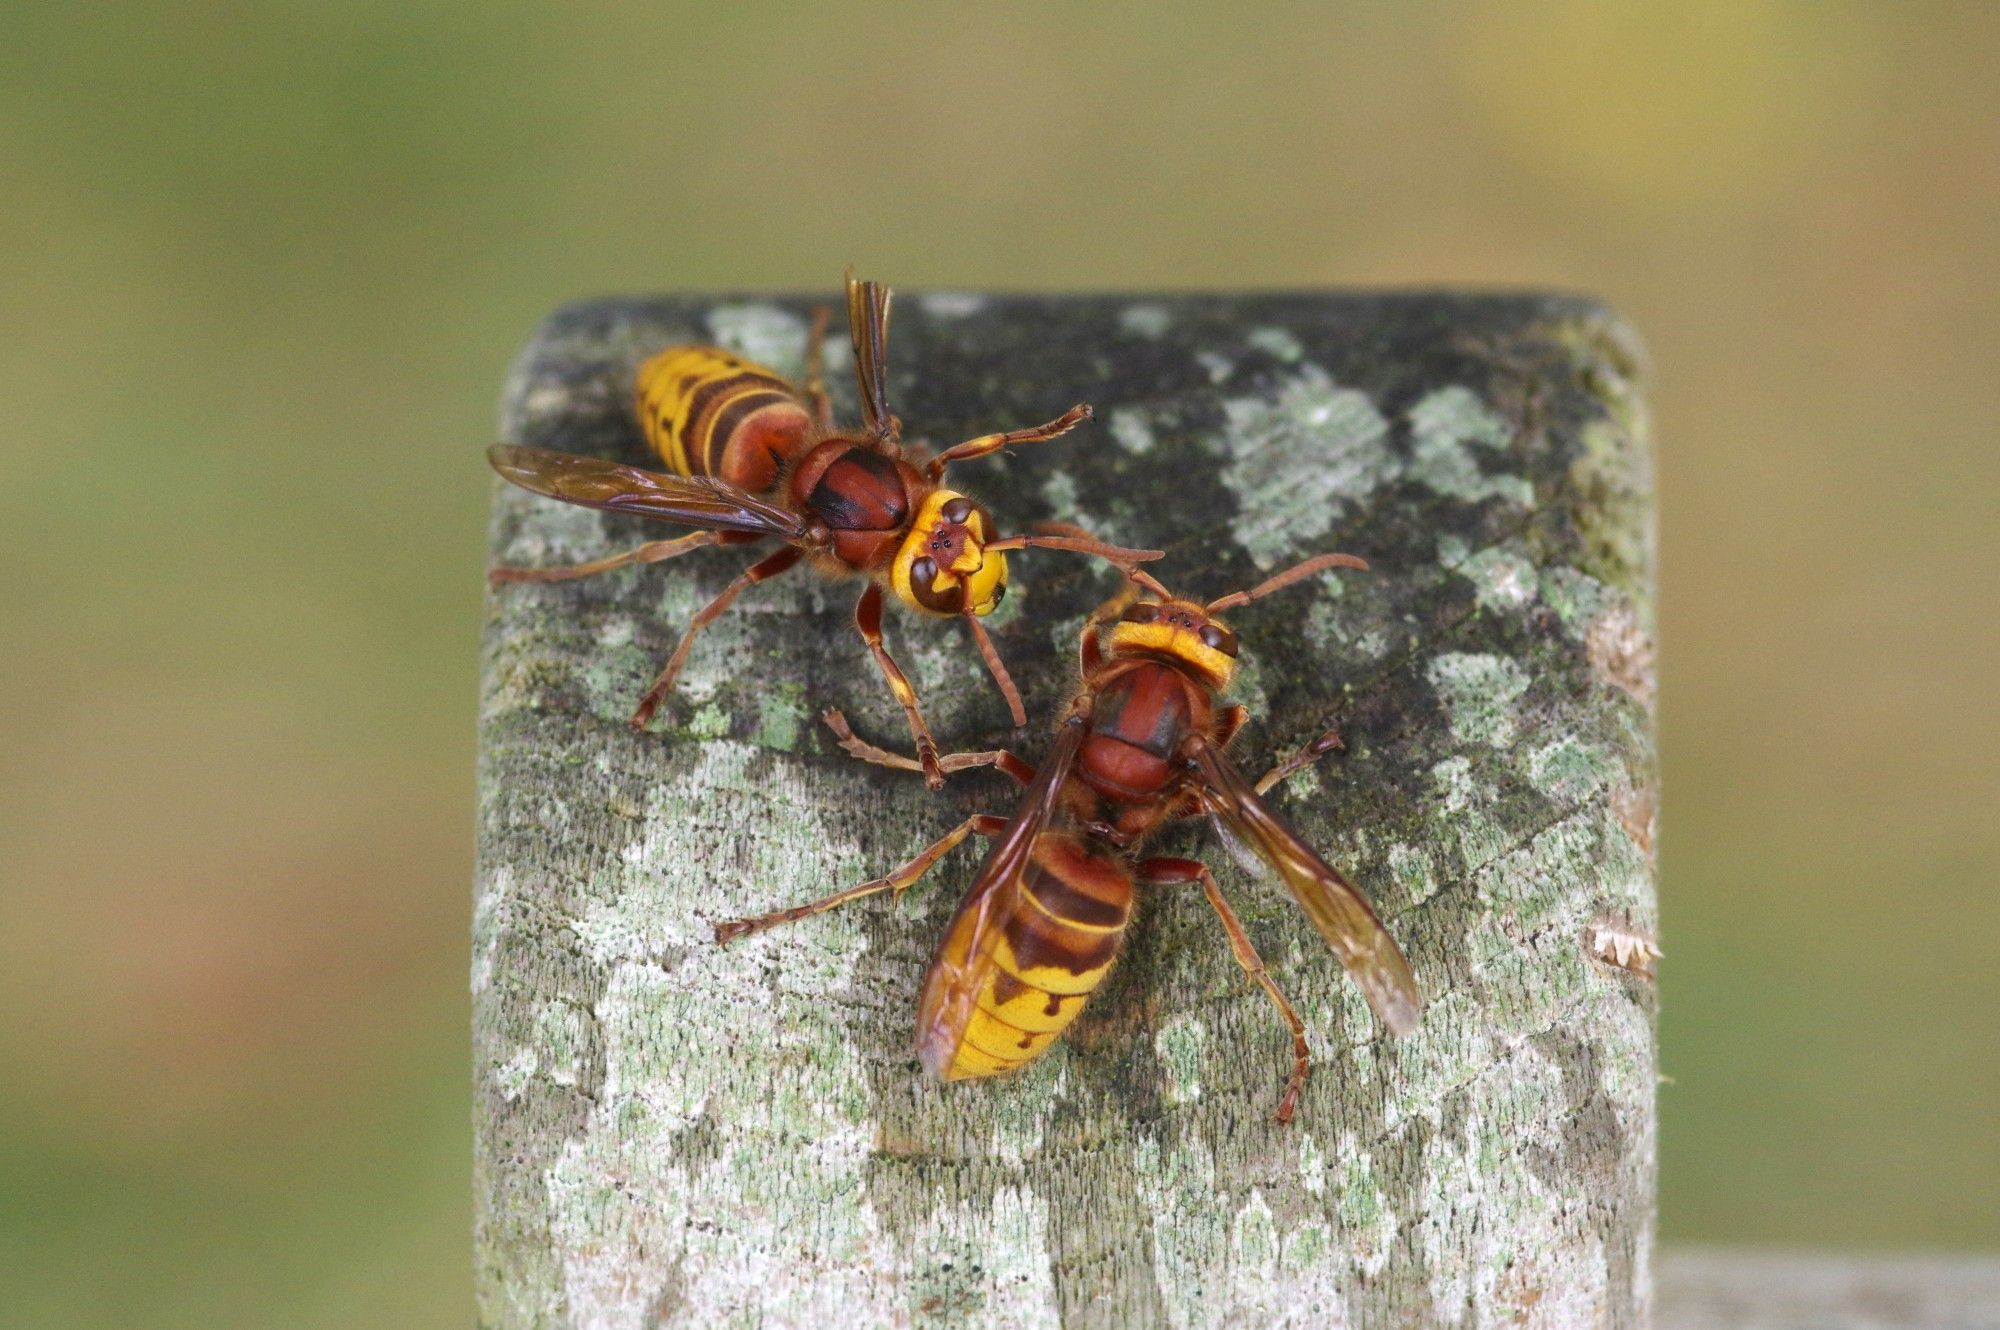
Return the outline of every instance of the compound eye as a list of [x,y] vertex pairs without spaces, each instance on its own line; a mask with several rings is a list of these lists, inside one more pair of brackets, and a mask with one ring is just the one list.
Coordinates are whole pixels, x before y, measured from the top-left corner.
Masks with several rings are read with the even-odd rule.
[[1232,658],[1238,654],[1238,643],[1235,635],[1232,631],[1212,623],[1201,628],[1197,636],[1207,647]]
[[912,563],[910,573],[912,582],[928,591],[934,584],[939,572],[936,562],[928,556],[921,556]]
[[1159,616],[1159,609],[1157,605],[1149,603],[1139,603],[1128,608],[1121,617],[1123,622],[1142,624],[1155,622]]
[[940,508],[940,517],[945,521],[955,524],[964,524],[974,510],[973,500],[960,496],[949,501]]

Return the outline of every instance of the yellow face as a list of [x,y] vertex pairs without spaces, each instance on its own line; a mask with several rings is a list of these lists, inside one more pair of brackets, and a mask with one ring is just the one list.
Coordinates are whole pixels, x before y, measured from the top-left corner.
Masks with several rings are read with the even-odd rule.
[[892,590],[899,600],[927,613],[988,615],[1002,602],[1006,588],[1007,568],[1005,554],[985,552],[985,543],[993,539],[995,530],[989,514],[972,500],[956,492],[939,489],[925,499],[891,569]]
[[1207,614],[1202,607],[1182,600],[1159,601],[1149,599],[1133,603],[1110,628],[1107,649],[1112,656],[1153,656],[1178,662],[1207,679],[1218,691],[1228,685],[1236,669],[1238,646],[1234,632]]

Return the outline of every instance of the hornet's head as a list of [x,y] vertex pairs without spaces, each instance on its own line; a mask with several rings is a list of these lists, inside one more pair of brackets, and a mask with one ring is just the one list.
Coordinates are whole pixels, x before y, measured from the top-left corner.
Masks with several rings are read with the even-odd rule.
[[985,616],[999,606],[1006,592],[1007,564],[1004,553],[987,551],[986,545],[996,539],[997,531],[989,512],[965,495],[939,488],[925,497],[891,567],[891,585],[895,595],[906,604],[930,614]]
[[1142,569],[1128,569],[1128,578],[1146,594],[1128,604],[1100,641],[1111,657],[1148,657],[1173,663],[1208,681],[1218,691],[1227,686],[1237,669],[1238,646],[1236,634],[1217,616],[1223,611],[1232,610],[1330,568],[1368,569],[1367,563],[1355,555],[1329,553],[1308,558],[1248,589],[1225,595],[1203,605],[1176,596]]
[[1110,626],[1104,648],[1111,657],[1143,657],[1166,660],[1198,676],[1218,691],[1229,685],[1237,666],[1238,646],[1236,634],[1199,604],[1163,595],[1142,598],[1129,605]]

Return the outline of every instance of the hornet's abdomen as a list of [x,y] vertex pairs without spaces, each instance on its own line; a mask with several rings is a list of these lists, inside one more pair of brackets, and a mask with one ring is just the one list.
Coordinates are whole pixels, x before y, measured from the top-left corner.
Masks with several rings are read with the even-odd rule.
[[1078,836],[1046,831],[1038,840],[1015,913],[1005,924],[989,977],[943,1077],[949,1081],[1008,1073],[1041,1055],[1073,1021],[1113,965],[1130,919],[1134,890],[1130,869],[1122,860],[1093,849]]
[[709,475],[759,495],[772,489],[784,464],[804,447],[811,435],[811,413],[789,384],[772,372],[731,353],[710,347],[675,347],[662,352],[642,364],[636,378],[636,410],[649,444],[671,471],[684,476]]

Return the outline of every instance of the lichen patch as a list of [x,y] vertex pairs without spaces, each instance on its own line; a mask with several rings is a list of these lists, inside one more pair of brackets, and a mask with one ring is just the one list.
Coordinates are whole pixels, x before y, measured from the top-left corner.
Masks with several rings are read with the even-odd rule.
[[1533,502],[1533,485],[1525,477],[1503,473],[1487,473],[1472,449],[1476,446],[1495,453],[1507,449],[1513,435],[1510,427],[1468,388],[1455,385],[1431,391],[1408,411],[1412,440],[1411,477],[1439,494],[1468,501],[1479,501],[1497,497],[1525,508]]
[[[802,375],[809,327],[807,319],[780,306],[762,302],[719,305],[709,312],[707,323],[717,346],[739,353],[752,361],[791,379]],[[829,345],[842,339],[829,336]]]
[[1513,659],[1489,653],[1444,653],[1432,659],[1425,674],[1446,706],[1454,736],[1462,742],[1485,744],[1499,749],[1512,745],[1518,728],[1513,704],[1527,691],[1532,680],[1524,668]]
[[1156,443],[1154,432],[1144,413],[1130,408],[1116,408],[1109,413],[1107,428],[1112,440],[1129,453],[1142,456],[1152,451]]
[[[1221,477],[1237,498],[1240,513],[1235,536],[1261,569],[1318,542],[1332,529],[1334,521],[1396,477],[1400,464],[1389,444],[1389,425],[1364,392],[1337,386],[1318,366],[1307,366],[1282,381],[1274,394],[1227,398],[1222,403],[1230,458]],[[1314,465],[1301,468],[1299,457],[1311,456]]]

